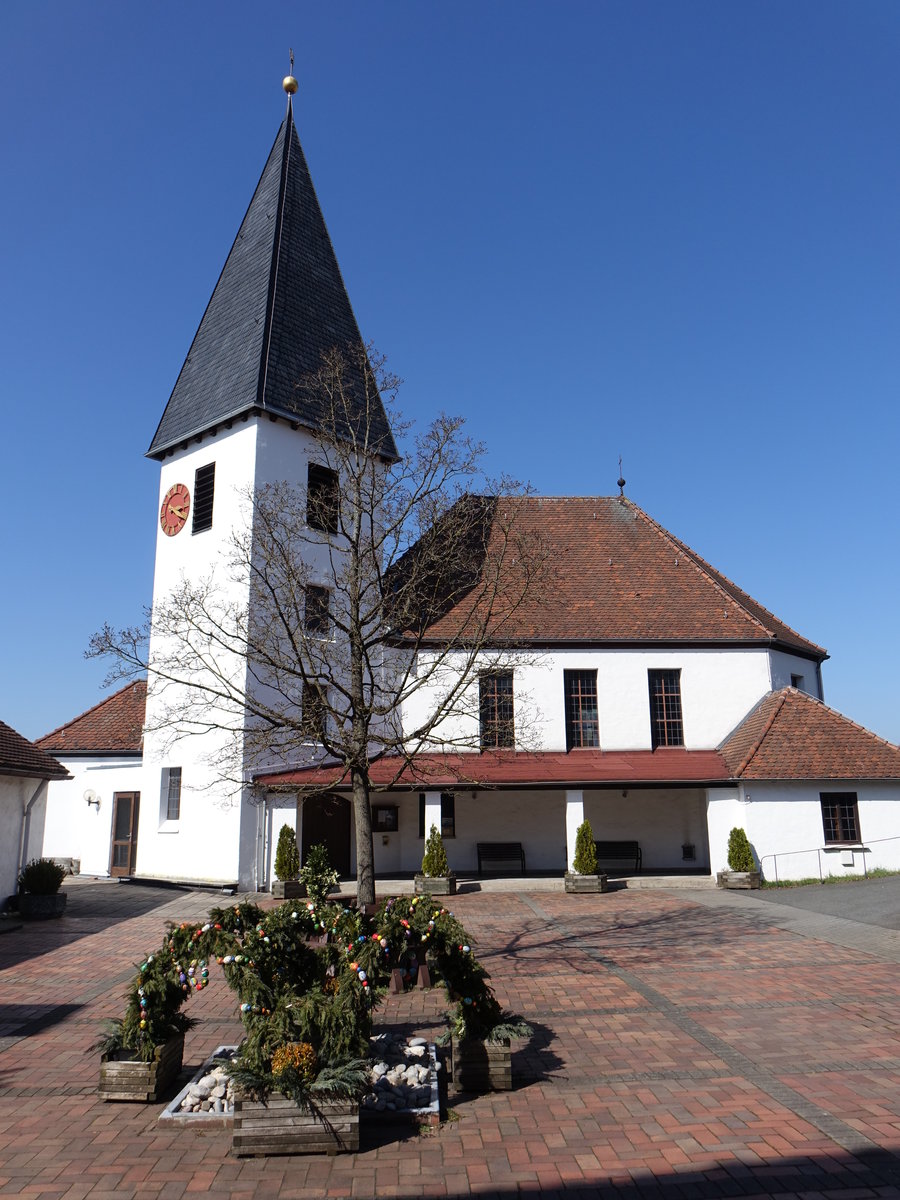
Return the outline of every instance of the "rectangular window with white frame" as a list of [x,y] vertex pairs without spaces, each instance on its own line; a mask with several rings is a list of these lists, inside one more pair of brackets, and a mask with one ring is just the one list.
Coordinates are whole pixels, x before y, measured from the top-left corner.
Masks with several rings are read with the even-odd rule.
[[180,821],[181,801],[182,767],[168,767],[162,769],[161,776],[160,809],[160,824],[171,827]]

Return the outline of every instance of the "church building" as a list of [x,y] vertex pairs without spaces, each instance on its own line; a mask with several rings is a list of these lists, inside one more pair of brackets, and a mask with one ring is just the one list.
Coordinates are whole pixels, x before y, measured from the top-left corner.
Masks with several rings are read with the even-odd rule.
[[[827,653],[773,615],[622,493],[601,497],[530,497],[521,518],[557,563],[552,596],[518,611],[512,637],[522,651],[521,666],[497,671],[486,658],[470,720],[452,740],[468,749],[436,747],[404,765],[373,763],[373,813],[376,875],[391,878],[418,870],[427,829],[439,826],[453,870],[476,874],[480,842],[518,843],[527,871],[562,872],[571,864],[576,828],[588,817],[597,840],[637,843],[629,872],[712,875],[725,866],[729,830],[744,827],[766,877],[799,878],[900,866],[900,750],[824,705],[822,669]],[[297,385],[332,349],[362,342],[297,133],[289,98],[286,115],[148,450],[160,469],[153,608],[193,579],[222,577],[237,530],[256,546],[252,495],[282,482],[312,496],[341,486],[322,449],[323,413]],[[302,850],[322,840],[345,878],[356,870],[348,778],[334,764],[314,754],[259,766],[236,728],[205,726],[184,693],[184,724],[195,731],[174,741],[166,724],[180,703],[177,683],[159,687],[152,670],[173,649],[157,627],[150,640],[151,686],[138,680],[37,742],[69,772],[48,785],[44,854],[76,861],[84,873],[266,888],[271,884],[275,842],[282,823],[295,825]],[[256,617],[255,579],[231,568],[226,575],[232,612],[249,626]],[[371,414],[385,462],[398,457],[384,410]],[[428,634],[434,646],[453,628],[454,610],[437,615]],[[329,587],[327,538],[311,567],[324,591]],[[425,688],[403,715],[414,726],[430,699]],[[236,689],[252,688],[252,662],[236,663]]]

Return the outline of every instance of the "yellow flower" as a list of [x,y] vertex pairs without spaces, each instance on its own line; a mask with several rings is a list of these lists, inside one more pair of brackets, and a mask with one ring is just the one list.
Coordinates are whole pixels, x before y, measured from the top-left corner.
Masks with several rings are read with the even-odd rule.
[[318,1064],[316,1054],[312,1044],[305,1043],[288,1043],[278,1048],[272,1056],[272,1068],[273,1076],[277,1079],[284,1074],[286,1070],[292,1068],[308,1083],[313,1083],[318,1073]]

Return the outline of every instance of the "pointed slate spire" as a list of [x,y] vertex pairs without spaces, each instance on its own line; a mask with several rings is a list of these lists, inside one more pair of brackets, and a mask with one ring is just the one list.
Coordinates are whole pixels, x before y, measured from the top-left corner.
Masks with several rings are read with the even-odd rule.
[[[294,124],[290,97],[287,112],[243,221],[188,353],[147,455],[155,459],[188,440],[253,409],[281,415],[315,432],[321,413],[296,389],[300,379],[319,368],[323,352],[362,341]],[[374,430],[383,455],[396,458],[396,449],[382,409],[383,430]]]

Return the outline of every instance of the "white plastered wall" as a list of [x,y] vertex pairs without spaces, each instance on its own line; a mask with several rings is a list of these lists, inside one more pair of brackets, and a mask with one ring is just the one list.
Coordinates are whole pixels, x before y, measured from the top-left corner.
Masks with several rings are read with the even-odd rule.
[[[717,857],[713,869],[718,871],[727,867],[727,840],[731,827],[743,827],[766,879],[789,880],[859,874],[877,867],[900,871],[900,784],[892,782],[843,783],[810,781],[797,783],[754,782],[744,785],[743,802],[710,800],[710,845],[715,824]],[[862,846],[866,849],[825,845],[820,795],[829,792],[856,792]]]
[[[69,780],[54,780],[49,782],[42,852],[44,856],[59,859],[70,859],[79,864],[78,870],[85,875],[106,876],[109,872],[114,794],[122,792],[140,792],[143,780],[141,758],[89,757],[68,758],[56,756],[73,778]],[[86,791],[93,791],[99,800],[99,806],[87,804],[84,797]]]
[[[565,750],[564,670],[597,670],[600,747],[605,750],[651,749],[648,670],[655,669],[680,669],[685,748],[692,749],[714,749],[740,722],[749,710],[770,690],[770,654],[765,648],[750,650],[573,650],[549,652],[530,658],[514,668],[514,701],[516,725],[528,730],[525,746],[519,739],[518,749]],[[468,738],[474,747],[477,743],[477,679],[473,679],[471,715],[447,722],[443,729],[446,738]],[[421,721],[435,702],[436,688],[424,688],[409,704],[403,718],[408,729]],[[490,656],[485,655],[485,667],[491,666]]]
[[[41,856],[46,800],[46,781],[34,778],[0,775],[0,907],[9,896],[16,894],[20,862],[24,863]],[[26,808],[32,800],[24,847],[22,841]]]
[[[136,874],[159,878],[251,885],[255,845],[255,811],[244,813],[250,792],[237,778],[224,779],[213,763],[226,749],[235,748],[240,756],[241,739],[218,729],[173,741],[166,731],[158,728],[168,713],[190,704],[189,697],[173,688],[161,690],[151,671],[149,680]],[[247,492],[252,487],[258,424],[253,418],[174,455],[161,463],[159,503],[174,482],[187,484],[194,502],[194,479],[197,468],[216,462],[212,529],[193,535],[191,517],[177,536],[167,538],[158,527],[154,583],[154,603],[173,592],[184,576],[195,581],[212,576],[218,594],[247,611],[250,581],[229,563],[231,533],[246,526],[248,518]],[[181,812],[178,822],[166,821],[162,788],[163,768],[182,768]],[[246,678],[246,666],[237,660],[228,664],[240,686]],[[249,863],[242,863],[242,840],[250,845]],[[151,669],[157,643],[155,634],[151,644]]]

